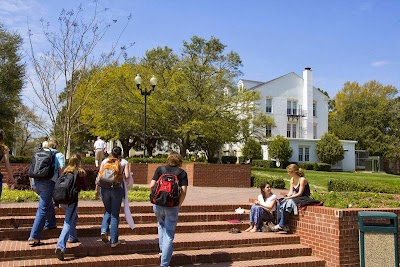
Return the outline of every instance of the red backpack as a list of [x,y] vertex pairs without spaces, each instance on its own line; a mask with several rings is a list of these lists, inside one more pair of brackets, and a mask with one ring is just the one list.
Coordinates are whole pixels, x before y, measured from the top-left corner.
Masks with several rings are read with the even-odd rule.
[[150,202],[157,205],[167,207],[173,207],[179,205],[179,200],[181,193],[181,187],[179,186],[179,182],[178,175],[174,173],[169,173],[164,166],[161,169],[162,173],[159,177],[155,185],[152,187],[150,197]]

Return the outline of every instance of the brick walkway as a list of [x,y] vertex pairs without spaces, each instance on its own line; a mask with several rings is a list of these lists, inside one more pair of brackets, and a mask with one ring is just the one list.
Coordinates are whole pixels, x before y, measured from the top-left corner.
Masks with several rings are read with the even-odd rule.
[[[185,200],[184,205],[209,204],[242,204],[240,203],[248,204],[249,198],[257,198],[261,191],[257,188],[243,188],[221,187],[198,187],[188,186],[188,193]],[[5,206],[20,207],[37,207],[37,202],[17,203],[12,203],[0,202],[0,206],[7,207]],[[80,201],[80,206],[91,205],[102,205],[101,201]],[[286,192],[287,190],[274,189],[271,191],[279,197],[281,192]],[[131,202],[131,205],[152,205],[148,202]],[[144,184],[139,186],[145,186]]]

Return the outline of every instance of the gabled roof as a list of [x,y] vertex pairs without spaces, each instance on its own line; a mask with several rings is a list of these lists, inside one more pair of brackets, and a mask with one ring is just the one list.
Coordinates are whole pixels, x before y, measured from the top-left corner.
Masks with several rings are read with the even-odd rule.
[[[247,89],[250,90],[255,90],[262,86],[263,86],[274,81],[282,78],[286,76],[294,74],[295,75],[298,77],[303,80],[303,77],[299,76],[298,74],[294,72],[291,72],[286,74],[270,80],[265,82],[258,81],[245,79],[241,79],[239,80],[245,81],[259,83],[259,84],[250,88]],[[313,89],[317,90],[317,91],[325,96],[327,96],[324,94],[320,91],[314,86],[313,85]]]

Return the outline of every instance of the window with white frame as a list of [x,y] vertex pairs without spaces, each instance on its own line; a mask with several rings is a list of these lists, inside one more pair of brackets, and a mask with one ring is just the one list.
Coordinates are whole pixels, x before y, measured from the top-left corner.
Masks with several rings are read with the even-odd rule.
[[298,161],[301,162],[309,162],[310,160],[310,158],[309,147],[303,147],[299,146],[298,151]]
[[317,117],[317,102],[314,101],[313,104],[313,117]]
[[295,100],[288,100],[287,103],[287,115],[298,115],[298,102]]
[[271,97],[267,97],[266,100],[266,113],[272,113],[272,99]]
[[272,128],[269,124],[267,127],[266,125],[266,137],[271,137],[272,135]]
[[297,124],[287,124],[287,138],[296,138],[297,136]]
[[317,124],[313,124],[313,139],[317,139]]

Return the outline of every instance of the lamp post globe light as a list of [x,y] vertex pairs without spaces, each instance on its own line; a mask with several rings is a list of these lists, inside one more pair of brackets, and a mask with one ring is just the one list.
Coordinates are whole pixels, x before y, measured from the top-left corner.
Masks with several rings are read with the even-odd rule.
[[138,90],[140,90],[142,96],[143,94],[144,98],[144,123],[143,142],[143,158],[145,157],[146,153],[146,142],[147,114],[147,96],[149,96],[154,90],[156,86],[157,82],[157,80],[154,74],[150,80],[151,88],[149,91],[145,88],[141,88],[141,85],[142,79],[138,73],[135,78],[135,82]]

